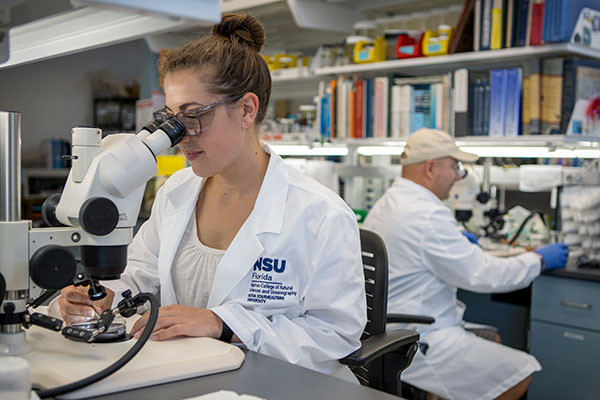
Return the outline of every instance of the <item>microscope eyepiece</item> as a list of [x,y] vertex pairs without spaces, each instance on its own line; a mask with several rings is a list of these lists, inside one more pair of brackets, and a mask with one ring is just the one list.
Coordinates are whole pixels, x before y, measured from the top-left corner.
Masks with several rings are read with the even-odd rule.
[[171,142],[171,146],[174,146],[179,143],[186,134],[186,130],[185,126],[182,122],[175,118],[171,118],[159,125],[159,129],[166,133],[169,138]]
[[157,120],[153,120],[144,126],[145,127],[141,128],[149,133],[152,133],[158,129],[163,121]]

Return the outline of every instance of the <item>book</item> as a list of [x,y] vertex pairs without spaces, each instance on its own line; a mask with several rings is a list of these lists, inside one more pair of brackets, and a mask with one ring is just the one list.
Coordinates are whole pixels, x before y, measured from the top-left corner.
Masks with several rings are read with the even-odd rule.
[[504,136],[509,137],[517,136],[520,134],[521,122],[521,109],[522,87],[522,72],[521,68],[509,68],[506,73],[506,95]]
[[348,92],[347,115],[347,138],[354,138],[356,134],[355,135],[356,111],[356,96],[355,81],[350,81],[349,91]]
[[481,31],[482,9],[482,0],[475,0],[474,6],[473,23],[473,51],[481,51]]
[[374,79],[366,79],[365,82],[364,98],[365,102],[364,125],[364,133],[366,138],[373,137],[374,129],[374,111],[375,106],[374,83]]
[[545,4],[545,0],[534,0],[531,9],[531,28],[529,38],[529,45],[540,45],[542,42],[542,33],[544,13]]
[[479,71],[469,71],[469,97],[468,102],[469,124],[467,135],[482,136],[487,135],[488,131],[487,125],[489,122],[489,72]]
[[561,124],[561,133],[565,133],[574,107],[577,101],[581,99],[590,100],[596,97],[600,96],[600,62],[596,61],[576,58],[566,58],[563,64],[563,94]]
[[496,69],[491,71],[490,72],[490,99],[489,136],[504,136],[506,117],[506,102],[507,80],[507,69]]
[[440,130],[444,130],[444,83],[435,83],[431,85],[431,98],[432,112],[431,110],[432,120],[431,127]]
[[481,39],[480,50],[490,50],[491,46],[491,40],[492,18],[492,4],[493,0],[483,0],[482,5],[481,28]]
[[466,136],[470,134],[469,107],[469,71],[465,68],[461,68],[454,71],[453,88],[452,94],[453,98],[453,135],[456,137]]
[[514,27],[513,34],[513,38],[514,42],[513,47],[522,47],[526,45],[527,31],[528,20],[529,10],[529,0],[517,0],[516,19],[516,23]]
[[388,108],[389,88],[389,77],[377,77],[374,79],[375,89],[374,130],[374,137],[387,137],[387,121],[389,112]]
[[546,0],[545,2],[543,19],[542,34],[542,39],[541,37],[542,42],[550,42],[551,38],[551,32],[553,20],[552,19],[554,16],[555,0]]
[[401,86],[401,98],[400,129],[401,127],[400,136],[402,138],[406,138],[412,133],[411,128],[411,117],[413,113],[414,107],[414,103],[412,102],[413,96],[413,86],[409,84],[405,84]]
[[401,138],[401,125],[400,127],[401,119],[401,103],[402,99],[401,92],[401,86],[397,85],[393,85],[391,89],[392,94],[391,95],[391,138]]
[[432,107],[431,102],[431,86],[428,82],[424,84],[417,84],[413,86],[412,102],[414,105],[414,109],[411,115],[411,132],[414,132],[422,128],[432,128],[432,118],[431,111]]
[[503,28],[502,24],[503,14],[503,0],[493,0],[491,12],[491,16],[490,49],[495,50],[502,48],[502,36]]
[[464,4],[462,12],[456,25],[454,33],[451,38],[448,48],[448,53],[451,54],[463,52],[473,51],[474,41],[474,20],[475,0],[466,0]]
[[560,4],[560,10],[558,13],[558,18],[557,25],[554,27],[555,31],[555,35],[553,35],[552,42],[565,42],[569,41],[580,13],[582,9],[586,7],[595,10],[600,10],[600,5],[598,0],[563,0]]
[[560,134],[562,107],[563,66],[563,57],[554,57],[542,59],[541,72],[541,134]]
[[355,125],[355,133],[353,137],[357,138],[361,138],[365,137],[364,124],[364,110],[365,106],[364,89],[364,80],[360,79],[355,81],[356,95],[356,107],[355,118],[356,116]]

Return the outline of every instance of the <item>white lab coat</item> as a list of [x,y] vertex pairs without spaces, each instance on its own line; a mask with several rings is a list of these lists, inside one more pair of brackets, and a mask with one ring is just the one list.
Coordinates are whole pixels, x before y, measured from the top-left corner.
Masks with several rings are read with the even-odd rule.
[[[366,303],[358,227],[353,213],[338,195],[285,164],[265,146],[265,150],[271,153],[268,167],[253,210],[238,232],[218,265],[207,306],[228,325],[248,349],[322,372],[353,380],[352,372],[337,361],[360,347],[360,337],[366,322]],[[187,167],[170,177],[158,192],[149,219],[140,229],[129,248],[127,268],[120,281],[105,281],[106,286],[118,292],[130,287],[134,291],[155,292],[160,285],[161,306],[178,303],[171,279],[172,262],[195,205],[204,180]]]
[[[540,273],[541,261],[537,255],[530,253],[508,258],[494,257],[486,253],[478,246],[470,243],[460,232],[450,210],[430,191],[421,185],[403,178],[397,178],[394,183],[376,203],[362,226],[379,233],[386,243],[389,261],[389,288],[388,312],[433,316],[437,322],[431,325],[403,324],[398,327],[421,331],[421,340],[430,346],[425,356],[419,351],[412,364],[402,375],[405,381],[449,399],[494,398],[534,372],[541,369],[535,358],[527,354],[477,337],[461,328],[465,307],[456,297],[457,288],[483,293],[511,291],[528,286]],[[474,378],[465,378],[468,369]]]

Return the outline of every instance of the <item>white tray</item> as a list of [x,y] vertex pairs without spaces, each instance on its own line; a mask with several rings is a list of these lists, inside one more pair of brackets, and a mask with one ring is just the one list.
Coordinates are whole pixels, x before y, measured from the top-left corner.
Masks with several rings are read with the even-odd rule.
[[[243,352],[237,347],[211,338],[179,338],[161,342],[149,340],[135,357],[119,371],[96,383],[59,398],[78,398],[100,395],[140,387],[232,370],[240,367],[245,357]],[[116,361],[134,345],[135,339],[117,343],[95,343],[91,344],[73,341],[65,338],[59,333],[34,326],[27,331],[27,340],[35,349],[25,356],[30,364],[32,384],[50,388],[70,383],[94,374]],[[135,316],[127,320],[129,330],[136,318]]]

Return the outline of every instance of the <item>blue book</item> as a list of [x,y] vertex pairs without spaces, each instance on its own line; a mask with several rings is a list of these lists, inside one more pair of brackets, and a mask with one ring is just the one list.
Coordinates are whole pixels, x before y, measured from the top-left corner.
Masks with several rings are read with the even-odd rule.
[[412,97],[412,102],[414,106],[414,110],[411,116],[411,133],[421,128],[432,128],[431,101],[431,93],[430,84],[418,84],[413,86]]
[[480,50],[490,50],[491,46],[491,39],[492,17],[492,0],[483,0],[482,8],[481,29],[481,33]]
[[534,0],[518,0],[517,19],[517,23],[515,39],[515,47],[522,47],[526,45],[527,39],[527,27],[529,12],[529,2]]
[[504,136],[506,116],[505,114],[506,108],[507,73],[507,69],[498,69],[490,71],[490,99],[489,132],[489,136]]
[[553,42],[568,42],[570,39],[581,11],[585,7],[600,11],[600,0],[561,0],[561,8],[558,14],[559,18],[556,25],[557,35],[553,38]]
[[373,79],[366,79],[364,85],[365,105],[366,103],[364,118],[366,122],[365,127],[365,137],[373,137],[374,129],[374,112],[375,104],[374,87],[375,87]]
[[512,68],[507,70],[506,77],[506,104],[504,136],[508,136],[512,137],[520,135],[521,121],[521,110],[522,88],[522,72],[521,68]]
[[542,34],[542,41],[548,43],[551,39],[551,34],[553,26],[554,10],[556,0],[546,0],[544,7],[544,12]]
[[482,136],[489,136],[489,129],[490,107],[490,82],[489,78],[483,81],[483,105],[482,110],[481,133]]
[[330,117],[329,104],[330,94],[326,94],[326,95],[322,97],[320,102],[321,108],[321,116],[320,135],[326,138],[330,138]]

